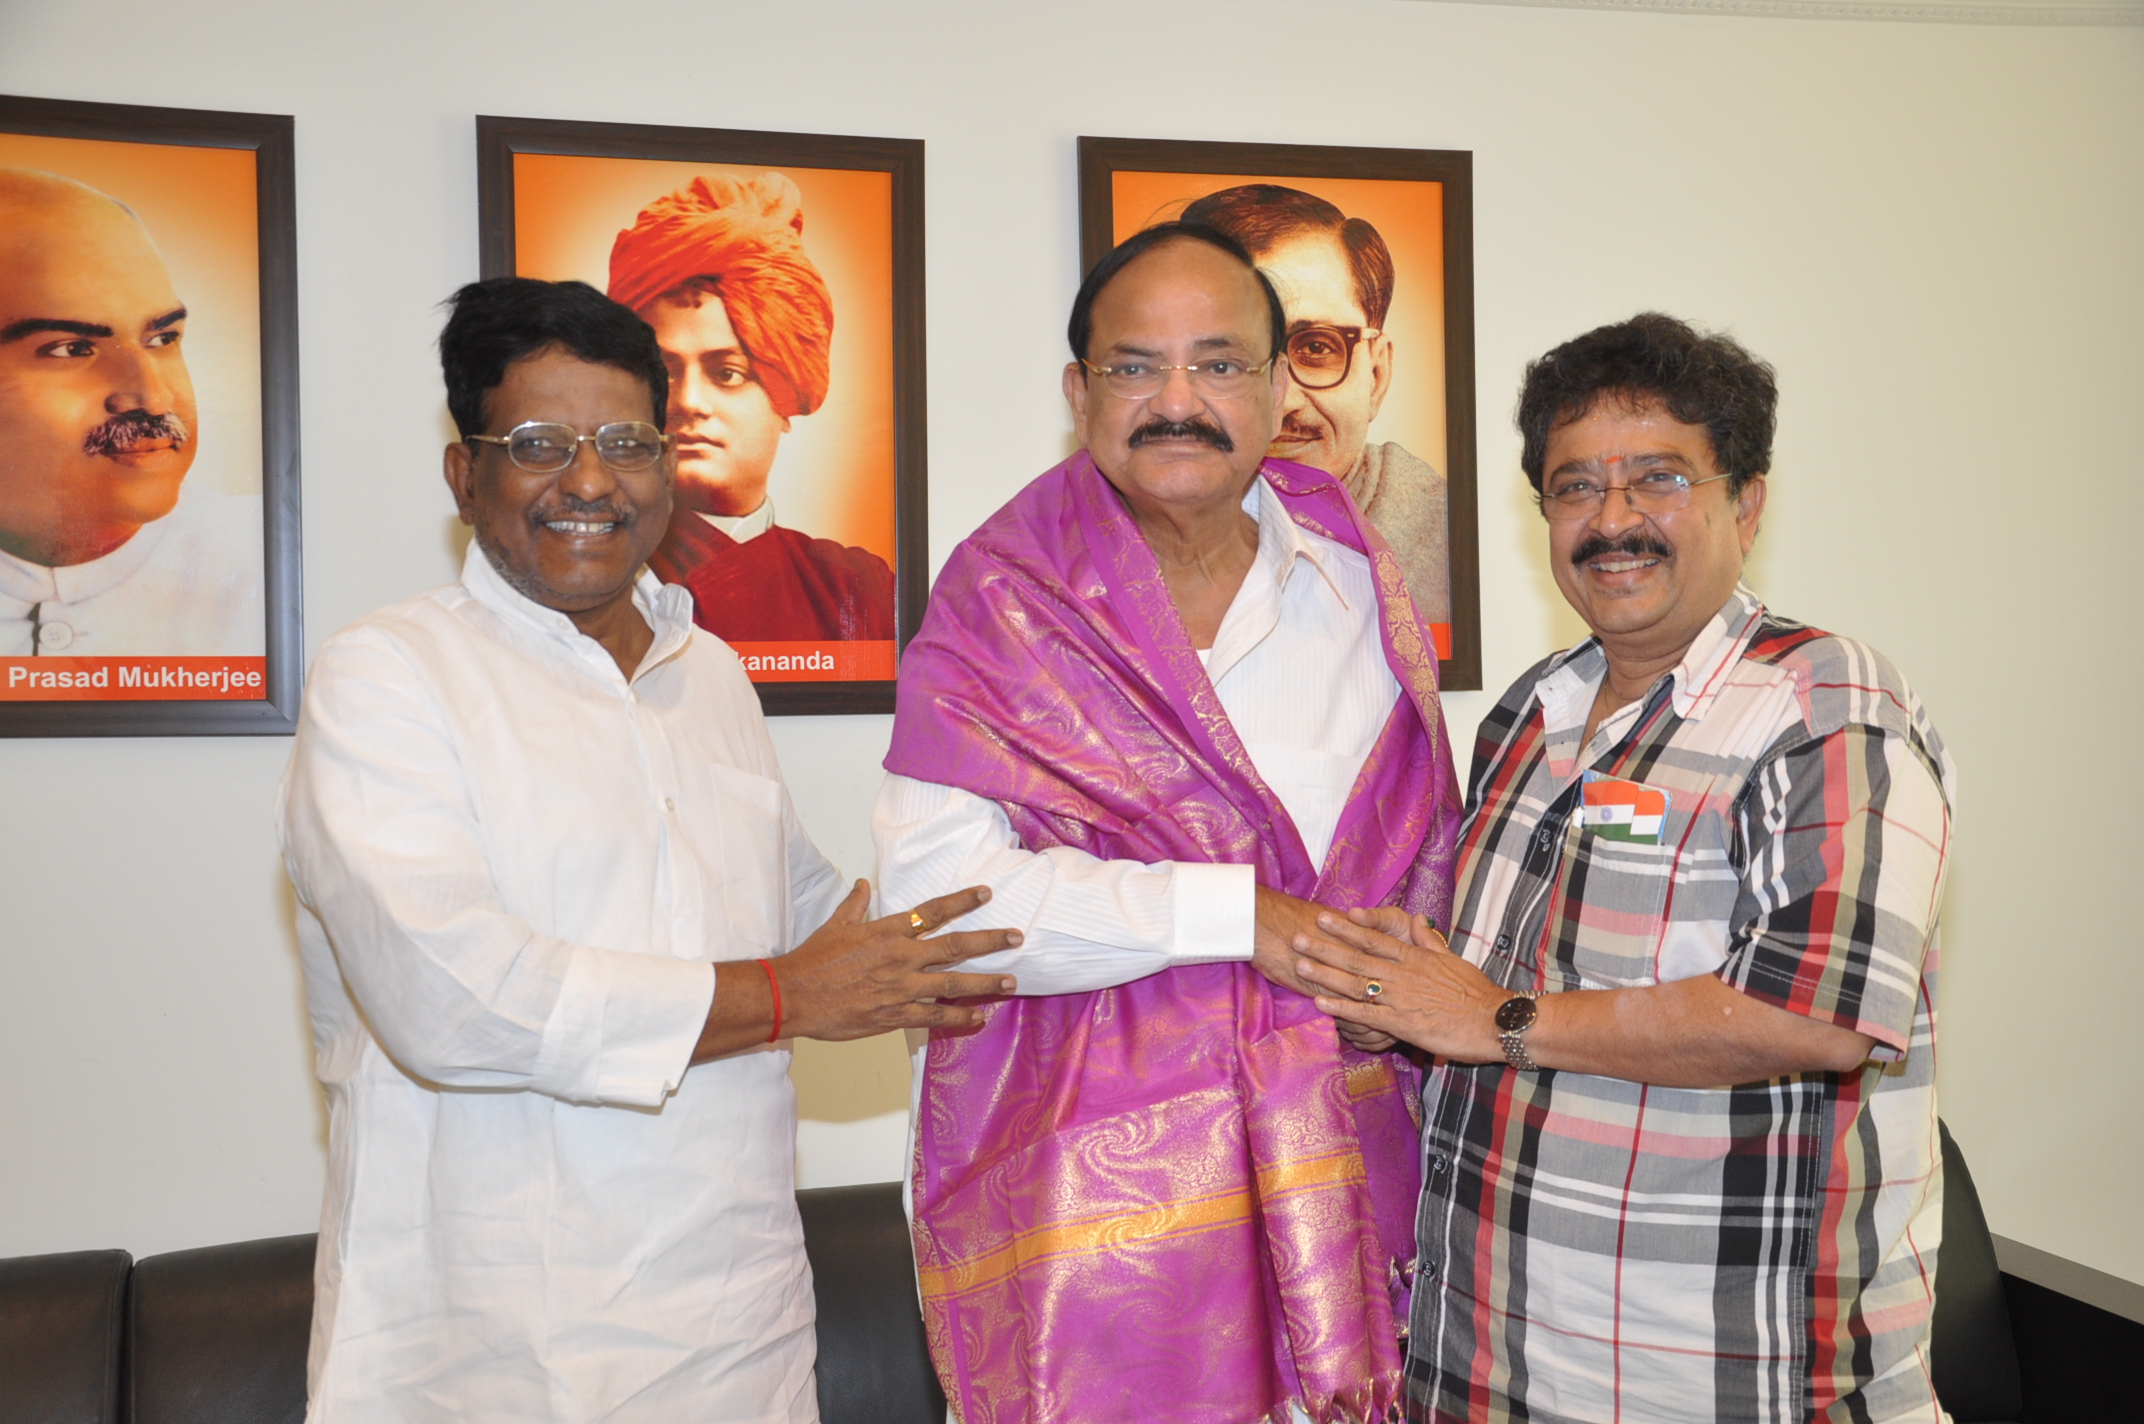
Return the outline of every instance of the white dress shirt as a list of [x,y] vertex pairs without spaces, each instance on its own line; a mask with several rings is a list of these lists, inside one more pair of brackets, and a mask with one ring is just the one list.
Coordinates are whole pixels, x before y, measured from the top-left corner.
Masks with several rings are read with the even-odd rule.
[[[1112,987],[1176,965],[1251,958],[1255,925],[1255,871],[1251,865],[1103,860],[1071,847],[1024,850],[998,803],[958,789],[889,773],[872,814],[883,907],[892,912],[969,885],[988,884],[993,899],[954,928],[1019,928],[1022,946],[968,962],[972,972],[1015,974],[1022,994],[1054,994]],[[1322,864],[1356,777],[1401,692],[1383,652],[1374,579],[1366,555],[1296,525],[1259,476],[1242,502],[1259,526],[1255,559],[1203,659],[1218,697],[1254,764],[1297,826],[1313,862]]]
[[172,513],[142,526],[130,540],[102,557],[77,565],[47,567],[0,551],[0,656],[260,656],[265,652],[264,565],[261,499],[184,486]]
[[769,1047],[687,1069],[714,992],[713,962],[780,955],[826,919],[846,888],[797,823],[751,685],[726,645],[691,626],[689,594],[643,575],[635,598],[656,639],[631,681],[570,620],[515,593],[472,545],[461,582],[372,615],[327,642],[314,665],[281,800],[281,839],[295,890],[308,1004],[332,1119],[309,1378],[311,1421],[815,1421],[813,1298],[793,1196],[794,1105],[786,1048]]

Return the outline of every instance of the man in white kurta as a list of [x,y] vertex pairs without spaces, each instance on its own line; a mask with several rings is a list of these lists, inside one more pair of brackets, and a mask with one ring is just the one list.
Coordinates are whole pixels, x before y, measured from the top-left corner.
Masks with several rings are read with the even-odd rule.
[[797,825],[750,683],[727,646],[691,627],[689,595],[644,575],[635,596],[657,640],[631,681],[564,616],[516,593],[472,545],[461,582],[376,614],[331,639],[317,658],[285,792],[285,847],[300,900],[299,929],[319,1064],[333,1119],[314,1345],[316,1418],[675,1419],[727,1396],[732,1420],[808,1418],[814,1313],[793,1195],[794,1102],[783,1045],[686,1068],[715,990],[712,962],[778,955],[827,918],[847,887]]
[[866,886],[850,891],[801,830],[749,681],[729,647],[692,625],[690,596],[643,569],[672,512],[661,355],[646,324],[589,287],[507,278],[463,288],[440,344],[461,439],[446,450],[446,479],[476,536],[459,582],[373,614],[330,639],[315,662],[282,795],[281,824],[331,1136],[309,1371],[311,1421],[816,1424],[814,1298],[793,1191],[795,1110],[784,1035],[839,1038],[977,1015],[933,999],[1006,992],[1004,978],[921,971],[1003,946],[1010,936],[923,936],[985,898],[979,891],[866,925]]

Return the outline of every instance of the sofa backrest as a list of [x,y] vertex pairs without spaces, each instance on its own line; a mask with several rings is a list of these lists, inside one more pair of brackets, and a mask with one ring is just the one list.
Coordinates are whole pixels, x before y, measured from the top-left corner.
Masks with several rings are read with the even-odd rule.
[[119,1418],[125,1305],[131,1256],[123,1250],[103,1250],[0,1259],[0,1424],[111,1424]]
[[303,1424],[316,1235],[306,1234],[179,1251],[146,1258],[134,1267],[127,1316],[127,1419],[130,1424]]
[[[0,1424],[303,1424],[316,1236],[298,1235],[166,1253],[135,1262],[122,1250],[0,1260]],[[818,1396],[823,1424],[942,1424],[946,1406],[925,1350],[911,1246],[897,1183],[800,1191],[798,1199],[818,1300]]]
[[930,1362],[920,1312],[912,1244],[898,1183],[801,1190],[797,1193],[817,1301],[819,1347],[816,1390],[823,1424],[944,1424],[947,1404]]

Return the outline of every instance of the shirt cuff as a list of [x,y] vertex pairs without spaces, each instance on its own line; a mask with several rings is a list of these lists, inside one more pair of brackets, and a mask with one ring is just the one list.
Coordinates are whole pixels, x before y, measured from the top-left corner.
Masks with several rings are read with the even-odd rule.
[[581,947],[575,953],[549,1024],[531,1087],[569,1101],[655,1107],[679,1086],[701,1034],[715,994],[714,965],[659,956]]
[[1170,961],[1181,964],[1249,960],[1253,955],[1256,920],[1256,870],[1252,865],[1175,862],[1172,882],[1174,947]]

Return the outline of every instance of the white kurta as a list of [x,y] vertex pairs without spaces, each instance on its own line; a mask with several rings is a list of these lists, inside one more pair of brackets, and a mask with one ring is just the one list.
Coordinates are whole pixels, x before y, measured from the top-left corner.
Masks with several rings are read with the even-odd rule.
[[87,563],[54,568],[29,562],[0,551],[0,656],[260,656],[265,652],[264,560],[261,499],[183,486],[181,498],[171,514],[145,525],[115,551]]
[[779,955],[824,921],[846,888],[797,823],[751,685],[727,646],[691,626],[689,594],[643,576],[636,595],[656,641],[630,684],[599,645],[507,586],[473,545],[460,582],[370,616],[329,640],[314,665],[282,798],[282,844],[296,892],[308,1001],[332,1125],[308,1388],[312,1421],[815,1421],[813,1297],[793,1195],[794,1104],[785,1049],[767,1048],[687,1069],[714,990],[713,962]]

